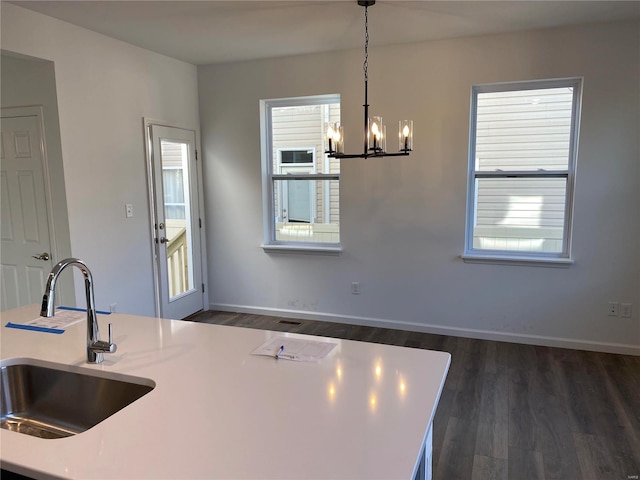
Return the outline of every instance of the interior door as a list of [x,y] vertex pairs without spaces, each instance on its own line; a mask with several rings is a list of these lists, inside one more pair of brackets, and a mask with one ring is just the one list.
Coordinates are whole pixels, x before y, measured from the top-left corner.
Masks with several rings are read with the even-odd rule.
[[196,165],[195,132],[178,128],[156,125],[150,125],[152,180],[153,187],[155,243],[157,266],[157,274],[160,316],[164,318],[182,319],[204,308],[204,286],[202,280],[202,271],[200,233],[200,217],[198,197],[198,175]]
[[1,286],[0,310],[4,311],[9,309],[40,302],[45,283],[45,279],[52,267],[51,246],[44,178],[44,148],[41,117],[33,108],[2,109],[0,151],[1,170],[0,179]]

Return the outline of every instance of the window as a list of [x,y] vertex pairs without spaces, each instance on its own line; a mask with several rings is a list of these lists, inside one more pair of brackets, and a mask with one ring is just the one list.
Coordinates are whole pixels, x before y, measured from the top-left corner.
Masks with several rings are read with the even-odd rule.
[[304,163],[312,165],[314,164],[315,151],[313,147],[305,150],[280,150],[280,155],[281,163]]
[[465,253],[462,257],[469,261],[487,259],[532,262],[540,261],[570,263],[572,205],[580,114],[581,79],[564,79],[474,86],[472,90],[470,132],[468,198]]
[[186,218],[186,206],[185,191],[188,192],[188,184],[185,189],[185,179],[183,175],[185,168],[184,163],[188,157],[187,150],[187,145],[162,139],[161,144],[163,187],[165,211],[165,220],[182,220],[183,225]]
[[339,95],[326,95],[261,101],[262,125],[262,151],[264,214],[264,248],[329,251],[338,251],[340,243],[339,223],[340,219],[339,198],[340,160],[329,158],[325,153],[325,124],[340,121]]

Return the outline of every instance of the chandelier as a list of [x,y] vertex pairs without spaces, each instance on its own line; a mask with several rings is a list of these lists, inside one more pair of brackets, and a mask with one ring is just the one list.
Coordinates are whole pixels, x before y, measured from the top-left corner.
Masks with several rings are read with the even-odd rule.
[[369,43],[368,22],[368,7],[375,4],[375,0],[357,0],[358,5],[365,7],[365,29],[364,62],[363,66],[364,76],[364,139],[363,154],[347,154],[343,153],[344,143],[343,126],[338,123],[327,124],[326,133],[328,148],[325,152],[331,158],[359,158],[401,156],[408,156],[413,147],[413,120],[399,120],[398,133],[399,151],[395,153],[386,153],[386,127],[383,123],[381,115],[369,117],[368,90],[368,47]]

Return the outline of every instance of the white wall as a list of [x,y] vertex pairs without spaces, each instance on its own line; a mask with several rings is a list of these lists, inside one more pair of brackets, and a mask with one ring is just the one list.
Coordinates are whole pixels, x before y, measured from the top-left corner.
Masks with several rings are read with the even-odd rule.
[[[55,66],[61,139],[72,254],[86,261],[93,274],[96,291],[96,304],[99,309],[107,309],[116,302],[118,311],[149,315],[155,314],[152,274],[152,255],[143,134],[143,117],[198,129],[197,71],[195,66],[157,54],[7,3],[1,2],[1,46],[4,50],[53,61]],[[84,305],[84,292],[81,284],[76,281],[76,296],[79,304]],[[135,218],[125,219],[125,206],[133,203]]]
[[[240,311],[263,312],[453,334],[640,354],[640,143],[640,24],[629,22],[554,29],[370,49],[369,68],[371,114],[383,114],[395,136],[392,120],[412,118],[415,124],[415,152],[406,159],[343,160],[341,183],[341,234],[344,251],[340,257],[265,253],[262,249],[262,210],[259,124],[259,99],[337,93],[342,95],[342,112],[348,151],[361,150],[362,54],[360,50],[200,67],[198,71],[209,251],[209,290],[212,307]],[[467,264],[460,259],[464,241],[470,91],[472,84],[576,76],[585,77],[575,203],[573,254],[576,263],[568,268],[554,268]],[[633,302],[634,310],[631,320],[607,316],[607,301]],[[350,295],[350,282],[360,281],[361,296]]]

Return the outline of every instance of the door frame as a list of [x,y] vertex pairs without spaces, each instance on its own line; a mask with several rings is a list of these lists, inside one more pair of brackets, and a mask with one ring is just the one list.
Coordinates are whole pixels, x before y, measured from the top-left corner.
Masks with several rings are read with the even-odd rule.
[[[143,117],[143,127],[146,170],[147,168],[147,184],[149,216],[150,250],[152,264],[155,317],[161,317],[160,275],[158,267],[158,258],[155,240],[157,235],[154,220],[157,216],[155,200],[154,170],[150,129],[151,125],[193,131],[195,136],[195,146],[196,152],[200,152],[200,133],[197,127],[181,125],[170,122]],[[208,274],[207,263],[205,218],[203,184],[202,157],[196,153],[196,163],[197,201],[200,214],[201,228],[198,228],[200,240],[200,259],[202,274],[202,281],[204,285],[203,298],[203,309],[209,308]]]
[[[5,106],[0,107],[0,118],[9,118],[35,116],[40,130],[40,142],[39,146],[42,160],[43,180],[50,251],[51,263],[53,265],[63,258],[71,257],[70,234],[68,224],[68,213],[66,201],[66,193],[64,182],[60,183],[52,178],[51,172],[53,167],[63,169],[62,151],[59,152],[61,156],[58,164],[58,154],[52,159],[49,154],[47,146],[47,138],[50,134],[60,137],[59,127],[53,123],[47,131],[47,124],[53,121],[47,115],[42,104],[19,105]],[[76,300],[74,282],[74,278],[71,276],[60,280],[58,295],[58,302],[65,305],[76,306]],[[54,188],[58,189],[57,201],[53,193]],[[56,144],[52,150],[56,151]],[[57,109],[54,115],[58,115]]]

